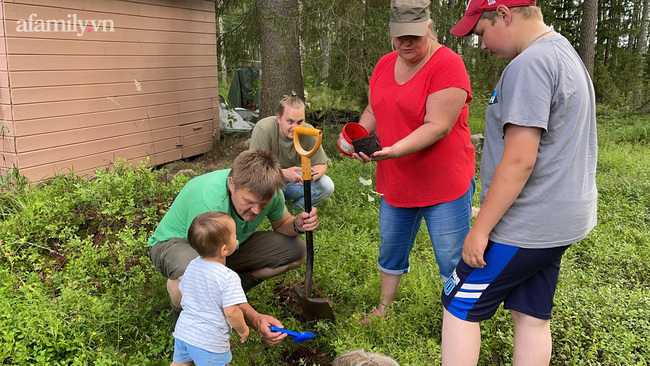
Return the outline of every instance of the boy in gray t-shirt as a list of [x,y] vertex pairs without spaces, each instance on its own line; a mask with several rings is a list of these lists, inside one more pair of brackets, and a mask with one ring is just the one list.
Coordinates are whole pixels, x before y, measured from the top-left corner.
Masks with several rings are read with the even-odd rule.
[[590,77],[578,55],[566,39],[546,26],[534,0],[470,0],[465,15],[451,31],[460,37],[474,33],[481,37],[482,47],[502,59],[513,60],[503,72],[486,110],[485,141],[481,166],[481,209],[464,243],[462,259],[443,289],[442,300],[444,307],[442,342],[442,365],[477,364],[480,348],[480,321],[491,317],[501,303],[510,310],[514,323],[514,363],[549,364],[552,348],[550,328],[551,311],[562,255],[570,245],[583,239],[596,225],[597,190],[595,180],[597,157],[597,144],[594,91]]

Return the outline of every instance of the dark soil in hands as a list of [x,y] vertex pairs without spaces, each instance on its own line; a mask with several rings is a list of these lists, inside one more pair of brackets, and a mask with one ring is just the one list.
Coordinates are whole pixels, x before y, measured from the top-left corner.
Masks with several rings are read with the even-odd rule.
[[371,157],[373,153],[382,149],[382,148],[376,135],[371,136],[358,139],[351,141],[354,147],[354,151],[357,153],[363,152],[366,156]]

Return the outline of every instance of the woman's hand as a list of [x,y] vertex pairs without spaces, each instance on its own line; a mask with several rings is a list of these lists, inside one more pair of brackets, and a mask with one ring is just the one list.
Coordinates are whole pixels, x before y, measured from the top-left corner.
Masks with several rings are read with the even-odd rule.
[[396,158],[394,150],[390,147],[384,147],[382,150],[374,152],[371,157],[372,162],[373,161],[380,161],[388,159],[392,159]]
[[358,153],[353,153],[351,157],[360,161],[363,163],[367,163],[372,161],[373,160],[362,152]]

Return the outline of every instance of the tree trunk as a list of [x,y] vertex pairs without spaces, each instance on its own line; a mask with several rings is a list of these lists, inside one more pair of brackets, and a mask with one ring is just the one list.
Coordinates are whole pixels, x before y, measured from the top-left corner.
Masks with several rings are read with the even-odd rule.
[[595,41],[596,30],[598,10],[598,0],[585,0],[583,6],[582,21],[580,29],[580,43],[578,52],[582,60],[592,79],[594,75]]
[[640,30],[637,42],[637,51],[640,55],[646,53],[648,45],[648,33],[650,18],[650,0],[645,0],[644,2]]
[[223,21],[221,15],[218,18],[218,23],[220,36],[219,37],[220,41],[218,47],[219,45],[219,50],[221,69],[221,81],[223,85],[226,85],[227,80],[227,74],[226,59],[224,49],[224,44],[222,36],[224,32],[223,27]]
[[325,18],[326,14],[322,11],[319,24],[321,35],[319,42],[320,43],[321,55],[321,73],[320,77],[324,82],[325,85],[327,85],[329,76],[330,60],[330,47],[331,43],[330,32],[330,23],[329,19]]
[[260,118],[277,114],[278,103],[284,96],[290,94],[293,90],[302,99],[304,94],[300,55],[299,33],[298,0],[257,0],[260,11],[262,70]]
[[630,21],[630,24],[627,35],[627,52],[634,52],[636,48],[638,32],[638,29],[634,28],[640,23],[640,14],[642,10],[643,4],[636,3],[632,5]]

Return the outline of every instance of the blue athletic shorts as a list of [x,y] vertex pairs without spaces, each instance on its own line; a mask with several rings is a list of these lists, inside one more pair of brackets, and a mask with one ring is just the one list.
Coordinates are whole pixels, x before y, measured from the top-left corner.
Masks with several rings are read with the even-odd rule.
[[185,363],[193,361],[195,366],[223,366],[228,364],[232,359],[232,355],[230,350],[224,353],[215,353],[196,347],[177,338],[175,338],[173,361],[180,363]]
[[481,321],[492,317],[503,301],[505,309],[510,309],[540,319],[550,319],[562,255],[569,246],[543,249],[525,249],[489,241],[484,256],[486,264],[484,268],[471,268],[462,259],[442,289],[442,304],[451,314],[460,319],[473,322]]

